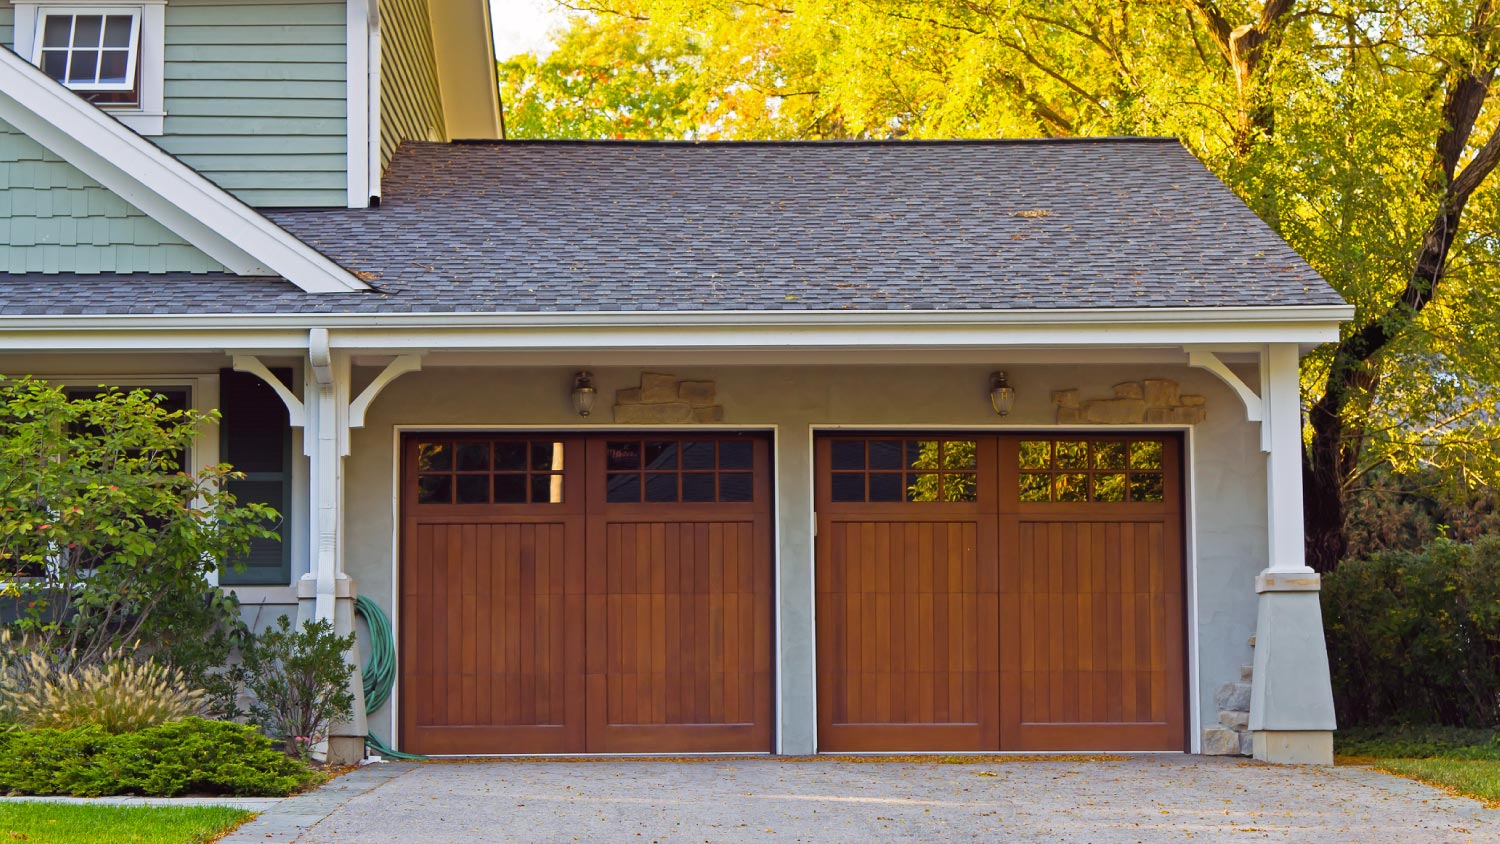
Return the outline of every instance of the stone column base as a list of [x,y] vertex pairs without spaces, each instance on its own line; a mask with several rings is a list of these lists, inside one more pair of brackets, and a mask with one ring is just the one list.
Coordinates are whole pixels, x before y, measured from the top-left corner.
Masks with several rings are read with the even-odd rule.
[[1252,732],[1252,745],[1253,757],[1259,761],[1280,764],[1313,765],[1334,765],[1333,731],[1287,731],[1263,730]]
[[325,762],[330,765],[346,766],[358,764],[365,756],[365,747],[366,741],[363,736],[347,736],[336,735],[328,737]]

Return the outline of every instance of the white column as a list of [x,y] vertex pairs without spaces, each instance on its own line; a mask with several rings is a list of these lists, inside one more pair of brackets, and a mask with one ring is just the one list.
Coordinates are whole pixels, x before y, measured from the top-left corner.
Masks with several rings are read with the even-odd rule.
[[1302,484],[1302,426],[1298,346],[1294,344],[1267,345],[1262,355],[1264,416],[1262,424],[1269,426],[1267,466],[1268,565],[1254,583],[1259,596],[1250,720],[1255,758],[1265,761],[1295,763],[1332,764],[1332,732],[1336,726],[1318,593],[1321,580],[1305,561]]

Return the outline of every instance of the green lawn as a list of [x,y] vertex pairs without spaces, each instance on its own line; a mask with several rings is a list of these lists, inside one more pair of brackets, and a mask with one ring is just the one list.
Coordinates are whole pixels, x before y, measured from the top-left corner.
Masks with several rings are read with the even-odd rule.
[[1336,749],[1341,762],[1370,765],[1380,770],[1417,780],[1484,801],[1489,806],[1500,809],[1500,730],[1429,728],[1396,728],[1385,730],[1352,730],[1336,733]]
[[31,802],[0,802],[0,842],[24,841],[30,844],[196,844],[212,841],[252,818],[254,813],[229,808],[208,806],[132,807]]

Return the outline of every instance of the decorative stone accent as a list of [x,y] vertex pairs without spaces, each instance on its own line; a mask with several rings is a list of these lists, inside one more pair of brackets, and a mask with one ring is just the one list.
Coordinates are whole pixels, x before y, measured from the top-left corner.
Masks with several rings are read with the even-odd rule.
[[1206,417],[1206,399],[1202,396],[1180,394],[1179,383],[1169,379],[1145,379],[1139,382],[1125,382],[1114,385],[1112,398],[1081,400],[1077,389],[1052,391],[1052,402],[1056,408],[1056,423],[1061,424],[1158,424],[1189,425],[1201,423]]
[[669,374],[642,372],[640,387],[616,390],[613,420],[618,423],[637,424],[685,424],[722,422],[724,409],[717,403],[716,384],[712,381],[682,381]]
[[1215,695],[1215,703],[1218,709],[1218,725],[1204,729],[1202,739],[1202,752],[1206,755],[1251,755],[1253,739],[1248,727],[1253,665],[1241,666],[1240,681],[1221,684]]

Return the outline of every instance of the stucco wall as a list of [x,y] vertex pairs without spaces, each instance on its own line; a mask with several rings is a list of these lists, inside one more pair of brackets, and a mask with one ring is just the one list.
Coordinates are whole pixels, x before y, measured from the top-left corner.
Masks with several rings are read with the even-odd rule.
[[[777,426],[776,471],[781,691],[780,748],[789,754],[813,749],[815,692],[812,605],[811,429],[815,425],[997,428],[1000,421],[987,405],[987,366],[890,367],[651,367],[683,378],[716,380],[726,425],[750,427]],[[1253,579],[1266,564],[1265,472],[1257,425],[1246,422],[1238,398],[1213,376],[1183,366],[1133,366],[1013,366],[1008,369],[1019,400],[1006,428],[1041,428],[1053,424],[1050,390],[1078,386],[1085,398],[1109,396],[1112,384],[1149,377],[1177,378],[1186,392],[1208,396],[1208,416],[1189,436],[1189,566],[1196,596],[1197,702],[1206,721],[1214,720],[1213,689],[1238,677],[1238,666],[1249,663],[1256,608]],[[365,428],[352,432],[352,455],[346,466],[345,565],[363,592],[387,608],[393,607],[393,465],[396,427],[490,426],[519,425],[542,427],[581,426],[568,401],[572,368],[500,369],[432,368],[398,379],[372,404]],[[641,368],[596,369],[601,406],[581,428],[608,428],[614,390],[637,385]],[[372,716],[371,726],[384,737],[393,732],[389,711]],[[356,375],[367,380],[374,372],[360,369]]]

